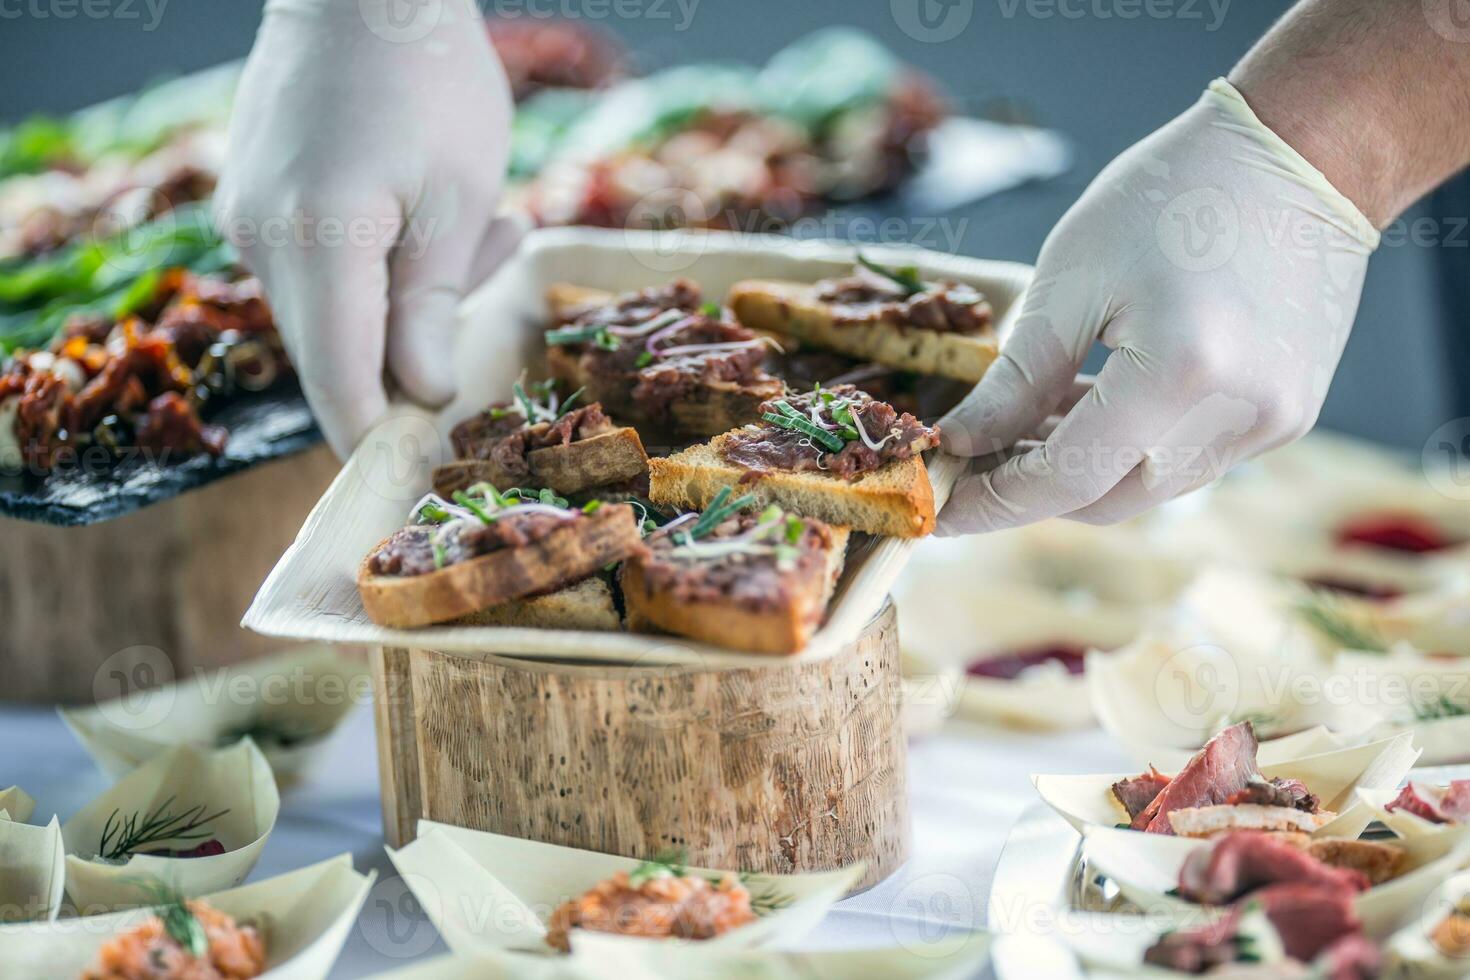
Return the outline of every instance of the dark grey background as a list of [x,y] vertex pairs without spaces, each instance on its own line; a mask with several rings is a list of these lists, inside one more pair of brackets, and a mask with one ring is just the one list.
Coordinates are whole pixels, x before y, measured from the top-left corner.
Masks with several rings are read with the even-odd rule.
[[[693,59],[728,58],[758,62],[800,35],[834,22],[860,26],[879,36],[902,57],[934,74],[962,105],[975,109],[1003,105],[1068,134],[1078,146],[1078,162],[1069,177],[980,204],[954,217],[967,219],[961,251],[981,256],[1033,261],[1045,234],[1107,160],[1190,104],[1211,78],[1224,73],[1290,3],[1279,0],[1154,0],[944,0],[970,10],[969,24],[951,40],[926,44],[903,30],[915,2],[939,4],[937,0],[699,0],[600,0],[484,0],[490,12],[577,15],[622,36],[647,68]],[[202,68],[248,52],[262,4],[245,0],[142,0],[0,0],[0,118],[11,120],[34,111],[63,111],[136,88],[155,78]],[[1417,449],[1437,426],[1454,415],[1450,347],[1438,293],[1437,265],[1459,261],[1451,246],[1414,244],[1403,234],[1392,236],[1373,262],[1357,328],[1323,416],[1325,425]],[[1452,222],[1435,225],[1435,239],[1455,231]],[[1460,232],[1457,249],[1465,250],[1470,233]]]

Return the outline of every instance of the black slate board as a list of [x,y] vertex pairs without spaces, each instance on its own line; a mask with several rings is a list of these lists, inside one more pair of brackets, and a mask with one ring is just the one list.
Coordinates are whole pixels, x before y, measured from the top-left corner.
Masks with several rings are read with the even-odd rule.
[[283,383],[266,392],[240,398],[210,414],[209,423],[224,425],[231,434],[224,454],[216,459],[203,454],[174,463],[156,464],[141,460],[127,461],[101,472],[76,469],[56,471],[43,480],[27,476],[0,476],[0,516],[61,526],[84,526],[111,520],[206,485],[260,463],[288,456],[321,442],[321,435],[297,386]]

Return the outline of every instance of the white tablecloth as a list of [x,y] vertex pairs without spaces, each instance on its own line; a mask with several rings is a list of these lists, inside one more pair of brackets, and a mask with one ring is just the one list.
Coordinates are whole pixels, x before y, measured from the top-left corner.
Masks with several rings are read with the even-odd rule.
[[[1036,799],[1027,775],[1033,772],[1097,772],[1127,770],[1131,764],[1113,742],[1095,731],[1060,735],[1032,735],[953,724],[942,733],[913,743],[909,757],[914,836],[911,860],[897,874],[871,890],[839,904],[804,945],[808,948],[861,948],[925,940],[949,925],[982,927],[994,868],[1012,822]],[[443,944],[394,874],[383,850],[371,710],[360,708],[335,735],[325,758],[304,783],[285,792],[279,823],[252,878],[268,877],[350,850],[359,870],[376,869],[380,875],[332,978],[367,977],[443,951]],[[64,820],[107,787],[107,782],[55,714],[45,709],[0,708],[0,787],[17,784],[37,799],[36,821],[57,813]]]

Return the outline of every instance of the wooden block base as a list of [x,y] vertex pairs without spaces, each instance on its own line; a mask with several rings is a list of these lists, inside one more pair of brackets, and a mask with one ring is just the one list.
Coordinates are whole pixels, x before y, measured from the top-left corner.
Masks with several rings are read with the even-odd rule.
[[772,873],[809,872],[868,862],[862,889],[890,875],[907,857],[910,834],[895,611],[890,602],[853,644],[827,660],[729,672],[685,667],[568,664],[390,648],[374,653],[379,751],[386,841],[397,847],[410,841],[419,818],[568,846],[644,858],[679,847],[695,865]]

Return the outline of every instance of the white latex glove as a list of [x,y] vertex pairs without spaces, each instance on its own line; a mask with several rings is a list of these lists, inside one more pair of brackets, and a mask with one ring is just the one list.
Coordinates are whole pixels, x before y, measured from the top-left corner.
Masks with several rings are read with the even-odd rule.
[[518,218],[496,218],[508,156],[512,103],[507,83],[473,0],[409,3],[398,0],[271,0],[243,75],[230,127],[228,162],[215,201],[220,225],[263,284],[310,404],[333,450],[344,457],[388,407],[385,372],[410,400],[440,406],[455,393],[453,350],[456,306],[466,288],[479,283],[515,246],[525,226]]
[[[983,381],[941,424],[948,451],[969,457],[993,453],[1037,431],[1053,411],[1065,414],[1042,445],[987,473],[971,472],[961,479],[940,518],[940,534],[990,531],[1063,515],[1090,523],[1118,522],[1215,480],[1234,464],[1303,435],[1314,424],[1354,321],[1368,259],[1380,239],[1372,224],[1308,162],[1258,120],[1236,89],[1221,79],[1187,112],[1119,157],[1103,171],[1048,237],[1014,334]],[[1091,391],[1068,405],[1077,371],[1098,339],[1112,350]]]

